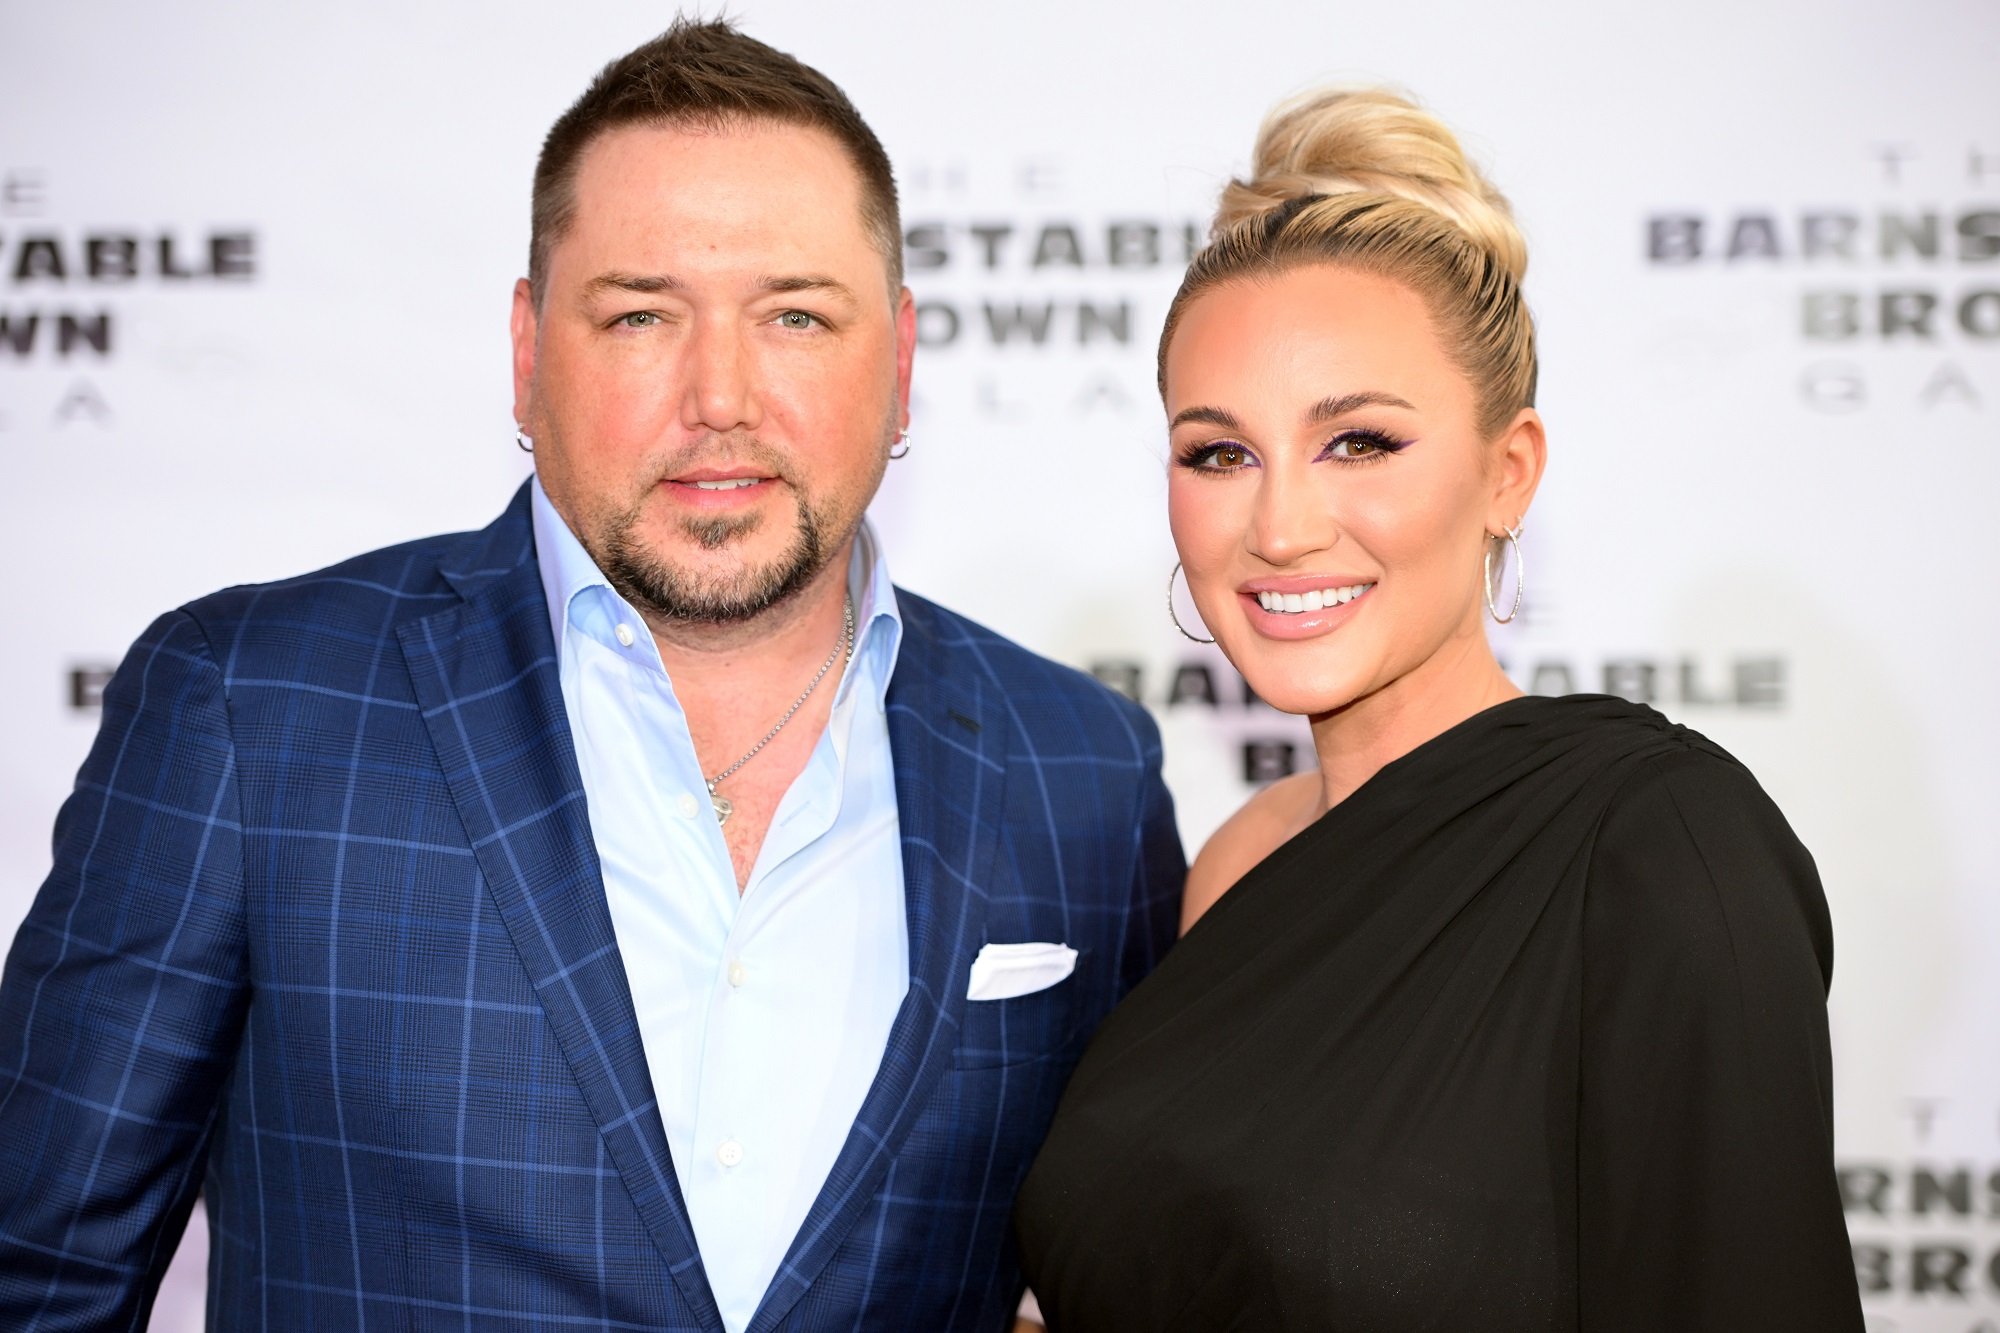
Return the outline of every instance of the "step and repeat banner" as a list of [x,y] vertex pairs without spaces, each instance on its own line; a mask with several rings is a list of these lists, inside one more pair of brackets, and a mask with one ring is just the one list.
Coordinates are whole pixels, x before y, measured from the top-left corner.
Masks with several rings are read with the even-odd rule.
[[[956,6],[884,0],[853,11],[803,0],[745,0],[742,25],[828,71],[871,119],[898,166],[921,337],[911,455],[893,465],[874,514],[898,580],[1138,697],[1157,717],[1190,851],[1258,784],[1312,761],[1303,723],[1259,705],[1216,651],[1184,641],[1166,620],[1165,429],[1152,377],[1158,325],[1213,201],[1273,100],[1328,78],[1409,88],[1455,124],[1516,205],[1532,247],[1527,289],[1540,323],[1551,468],[1527,527],[1527,610],[1493,642],[1524,689],[1623,693],[1715,736],[1754,769],[1819,859],[1837,931],[1832,1012],[1841,1170],[1861,1289],[1876,1333],[2000,1333],[2000,545],[2000,9],[1990,0],[1837,7],[1800,3],[1651,6],[1301,3]],[[511,281],[525,268],[528,180],[542,133],[602,63],[667,25],[669,4],[240,6],[216,0],[78,5],[0,1],[0,932],[9,938],[48,867],[50,824],[95,730],[100,690],[126,645],[157,612],[221,585],[290,575],[375,545],[488,522],[527,473],[513,440],[506,328]],[[200,1327],[203,1237],[197,1216],[152,1326],[173,1333]]]

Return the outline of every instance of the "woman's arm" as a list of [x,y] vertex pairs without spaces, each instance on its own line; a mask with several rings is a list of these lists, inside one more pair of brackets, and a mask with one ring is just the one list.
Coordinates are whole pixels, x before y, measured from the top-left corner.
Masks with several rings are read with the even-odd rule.
[[1716,750],[1691,748],[1650,763],[1616,794],[1595,841],[1584,915],[1578,1146],[1578,1255],[1581,1326],[1584,1330],[1748,1328],[1826,1333],[1863,1327],[1832,1155],[1831,1073],[1825,999],[1832,961],[1831,925],[1813,861],[1748,771]]

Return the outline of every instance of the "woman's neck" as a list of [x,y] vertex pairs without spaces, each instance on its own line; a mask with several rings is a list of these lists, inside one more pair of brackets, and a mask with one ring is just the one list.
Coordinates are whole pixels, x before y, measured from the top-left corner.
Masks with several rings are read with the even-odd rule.
[[1481,633],[1452,638],[1429,659],[1406,674],[1340,708],[1311,718],[1313,740],[1320,767],[1322,810],[1342,802],[1388,764],[1481,711],[1523,693],[1503,672]]

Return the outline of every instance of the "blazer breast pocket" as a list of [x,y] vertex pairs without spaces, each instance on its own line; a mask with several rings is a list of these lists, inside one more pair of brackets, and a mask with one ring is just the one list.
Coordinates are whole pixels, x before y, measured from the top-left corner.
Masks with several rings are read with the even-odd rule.
[[1079,1023],[1078,997],[1088,953],[1054,945],[987,945],[973,966],[954,1065],[961,1069],[995,1068],[1038,1060],[1061,1051],[1076,1033]]

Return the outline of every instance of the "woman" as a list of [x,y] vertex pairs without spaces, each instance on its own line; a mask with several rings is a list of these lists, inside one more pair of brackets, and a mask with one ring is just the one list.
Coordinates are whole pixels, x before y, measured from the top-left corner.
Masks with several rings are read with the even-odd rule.
[[1519,596],[1501,587],[1545,463],[1532,326],[1519,287],[1526,251],[1504,203],[1435,118],[1391,94],[1322,93],[1278,109],[1259,135],[1255,178],[1234,184],[1167,317],[1159,379],[1171,425],[1170,519],[1193,601],[1219,644],[1262,699],[1311,719],[1318,769],[1270,786],[1222,826],[1189,873],[1182,942],[1104,1024],[1075,1074],[1016,1212],[1027,1274],[1054,1331],[1354,1329],[1849,1330],[1862,1323],[1832,1165],[1827,1017],[1831,930],[1812,861],[1753,778],[1718,746],[1645,708],[1607,697],[1524,698],[1492,657],[1481,617],[1511,618]]

